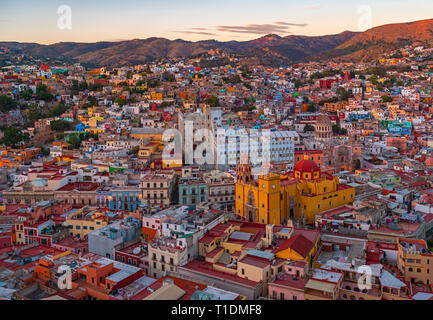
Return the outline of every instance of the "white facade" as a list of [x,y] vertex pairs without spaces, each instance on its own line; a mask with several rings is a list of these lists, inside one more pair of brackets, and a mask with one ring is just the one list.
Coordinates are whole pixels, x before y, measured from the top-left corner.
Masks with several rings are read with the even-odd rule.
[[293,131],[249,130],[249,135],[247,130],[243,129],[235,130],[220,130],[217,131],[217,150],[218,164],[225,165],[231,165],[235,166],[241,163],[241,159],[248,159],[258,165],[261,165],[269,160],[271,162],[289,162],[289,169],[293,169],[294,161],[295,141],[299,135]]

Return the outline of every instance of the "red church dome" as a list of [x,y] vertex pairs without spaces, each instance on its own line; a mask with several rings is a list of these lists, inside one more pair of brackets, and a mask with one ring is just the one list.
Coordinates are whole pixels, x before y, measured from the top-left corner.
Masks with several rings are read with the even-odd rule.
[[425,161],[425,165],[428,166],[433,166],[433,158],[427,158]]
[[294,170],[294,171],[305,172],[313,172],[320,171],[320,169],[318,165],[312,160],[307,160],[305,159],[300,161],[295,165]]

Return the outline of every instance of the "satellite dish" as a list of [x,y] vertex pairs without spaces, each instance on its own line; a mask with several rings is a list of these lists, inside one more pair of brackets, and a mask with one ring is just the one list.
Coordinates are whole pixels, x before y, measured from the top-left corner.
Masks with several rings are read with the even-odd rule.
[[133,249],[133,254],[137,255],[138,254],[141,252],[141,248],[139,247],[137,247]]

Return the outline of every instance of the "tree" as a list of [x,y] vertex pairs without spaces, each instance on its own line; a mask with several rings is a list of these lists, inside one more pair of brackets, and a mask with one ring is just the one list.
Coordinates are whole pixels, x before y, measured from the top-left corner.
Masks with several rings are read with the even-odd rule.
[[308,132],[315,131],[315,127],[311,125],[307,124],[306,124],[304,128],[304,132]]
[[131,149],[128,153],[130,155],[138,154],[139,150],[139,146],[135,146],[135,147]]
[[45,157],[48,157],[50,154],[50,149],[48,148],[42,147],[41,151],[42,151]]
[[315,108],[314,104],[309,104],[307,108],[307,112],[311,112],[312,113],[316,112],[316,106]]
[[354,162],[353,166],[354,170],[359,170],[361,167],[361,161],[359,159],[355,159],[357,160],[354,160]]
[[127,104],[127,99],[120,97],[117,99],[117,103],[121,106],[123,106]]
[[294,84],[296,89],[297,88],[298,88],[303,84],[302,81],[301,81],[297,79],[297,81],[296,79]]
[[352,95],[352,90],[346,90],[345,88],[341,87],[339,87],[336,92],[339,97],[339,99],[343,101],[347,101]]
[[74,133],[70,135],[68,141],[74,148],[79,148],[81,143],[80,135],[76,133]]
[[384,103],[388,103],[393,101],[393,99],[389,96],[382,96],[382,100]]
[[87,102],[94,106],[98,104],[98,100],[93,96],[92,95],[88,95],[87,98]]
[[381,67],[376,67],[367,71],[370,75],[371,74],[378,76],[382,78],[386,76],[387,72],[385,68]]
[[159,86],[160,86],[160,81],[156,79],[149,79],[147,82],[147,87],[150,88],[155,88]]
[[31,90],[24,90],[20,92],[20,97],[25,100],[31,100],[33,96],[33,91]]
[[43,118],[43,114],[42,113],[37,105],[31,104],[27,110],[27,115],[28,119],[29,119],[34,122],[35,121],[39,120],[39,119]]
[[88,85],[86,81],[83,81],[79,83],[79,89],[80,91],[84,91],[88,89]]
[[430,250],[433,250],[433,240],[429,240],[428,239],[427,244]]
[[78,80],[74,80],[73,79],[72,84],[71,90],[73,95],[76,94],[78,94],[79,90],[79,84]]
[[68,110],[68,107],[61,103],[59,103],[59,104],[50,110],[46,115],[48,117],[58,117],[64,113],[64,112]]
[[37,96],[38,99],[41,100],[48,102],[49,102],[55,99],[54,98],[48,91],[48,87],[45,85],[39,85],[37,88],[36,92]]
[[218,107],[219,105],[219,101],[218,97],[214,96],[211,96],[206,99],[206,104],[208,104],[211,108]]
[[3,112],[7,112],[15,108],[17,105],[14,99],[6,95],[0,95],[0,111]]
[[335,134],[342,135],[343,135],[347,134],[347,130],[344,128],[342,128],[338,125],[336,124],[332,126],[332,130]]
[[17,146],[23,142],[29,141],[30,138],[28,133],[25,133],[18,129],[14,127],[9,127],[5,130],[4,137],[0,140],[4,145],[9,146],[15,147]]
[[62,120],[55,120],[50,122],[50,127],[52,131],[62,132],[64,131],[71,130],[72,128],[72,123]]

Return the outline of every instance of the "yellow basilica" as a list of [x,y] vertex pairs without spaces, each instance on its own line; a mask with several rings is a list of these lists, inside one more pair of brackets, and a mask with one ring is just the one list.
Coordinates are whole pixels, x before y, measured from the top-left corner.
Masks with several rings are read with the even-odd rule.
[[293,171],[283,175],[274,174],[260,175],[257,180],[252,176],[251,165],[247,164],[242,164],[238,167],[236,183],[236,214],[243,217],[248,221],[269,224],[280,224],[285,225],[288,220],[294,218],[302,221],[306,224],[314,224],[316,214],[354,201],[355,195],[355,188],[340,183],[338,177],[322,172],[317,164],[306,156],[303,160],[297,163]]

